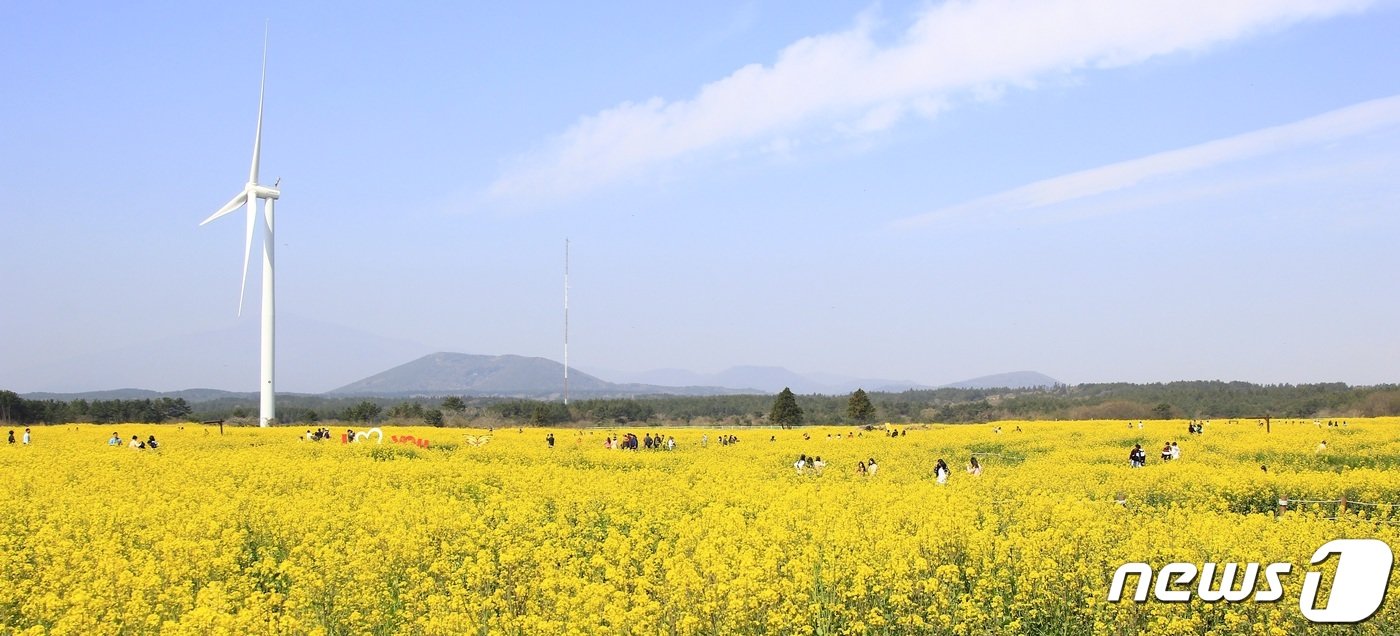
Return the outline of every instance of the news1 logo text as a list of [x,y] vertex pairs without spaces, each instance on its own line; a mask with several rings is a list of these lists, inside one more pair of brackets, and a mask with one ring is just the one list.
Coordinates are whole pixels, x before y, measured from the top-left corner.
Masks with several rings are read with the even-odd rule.
[[[1284,594],[1283,579],[1293,571],[1291,563],[1272,563],[1262,567],[1259,563],[1243,564],[1243,580],[1235,587],[1241,564],[1204,562],[1199,568],[1193,563],[1171,563],[1156,571],[1146,563],[1126,563],[1116,571],[1110,586],[1108,599],[1111,603],[1120,601],[1129,576],[1138,575],[1132,598],[1136,602],[1146,602],[1150,590],[1156,600],[1163,602],[1189,602],[1193,596],[1205,602],[1246,602],[1271,603],[1281,600]],[[1314,567],[1338,555],[1330,592],[1325,600],[1317,598],[1323,575],[1317,571],[1306,571],[1298,601],[1301,614],[1313,623],[1358,623],[1371,617],[1380,607],[1386,594],[1394,559],[1391,549],[1384,541],[1373,539],[1337,539],[1322,545],[1312,554],[1311,563]]]

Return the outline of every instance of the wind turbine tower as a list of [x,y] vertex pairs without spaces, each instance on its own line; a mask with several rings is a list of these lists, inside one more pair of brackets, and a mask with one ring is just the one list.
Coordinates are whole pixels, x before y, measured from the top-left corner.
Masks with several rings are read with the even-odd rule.
[[564,390],[563,397],[564,403],[567,407],[569,397],[568,374],[569,367],[568,360],[568,297],[569,283],[568,279],[569,273],[568,265],[569,255],[569,241],[566,237],[565,248],[564,273]]
[[240,289],[238,316],[242,311],[256,219],[258,198],[264,200],[261,339],[260,370],[260,396],[259,425],[266,428],[275,422],[274,357],[274,202],[280,197],[280,177],[271,188],[258,184],[265,79],[266,75],[267,41],[265,34],[258,114],[250,173],[244,188],[226,204],[199,225],[203,226],[246,205],[247,210],[243,274]]

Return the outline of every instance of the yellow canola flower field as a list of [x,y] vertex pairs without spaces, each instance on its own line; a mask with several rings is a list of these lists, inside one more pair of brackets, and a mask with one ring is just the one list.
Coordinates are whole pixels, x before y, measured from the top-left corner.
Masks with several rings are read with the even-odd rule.
[[[959,426],[897,426],[901,436],[849,427],[707,430],[694,429],[486,430],[385,427],[383,444],[303,441],[300,428],[255,429],[132,425],[34,427],[33,443],[0,446],[0,632],[24,634],[1387,634],[1400,633],[1400,604],[1391,595],[1372,618],[1358,625],[1314,625],[1297,607],[1304,574],[1314,550],[1333,538],[1375,538],[1400,547],[1400,512],[1385,504],[1400,504],[1400,419],[1349,420],[1346,427],[1274,421],[1268,433],[1253,421],[1212,421],[1201,435],[1186,435],[1186,422],[1007,422]],[[1281,602],[1108,602],[1109,583],[1120,564],[1293,563]],[[605,449],[605,437],[625,432],[675,437],[676,450]],[[155,434],[162,445],[154,452],[106,444],[115,431],[123,441]],[[793,466],[799,454],[823,457],[825,470],[798,472]],[[1138,442],[1150,455],[1146,468],[1130,468],[1127,453]],[[1166,440],[1178,441],[1183,457],[1164,464],[1159,451]],[[940,457],[953,468],[948,485],[936,484],[932,469]],[[876,475],[856,474],[857,461],[877,459]],[[392,442],[404,434],[431,441],[427,448]],[[973,453],[982,461],[980,477],[964,471]],[[1288,512],[1276,517],[1280,497],[1290,498]],[[720,435],[738,435],[738,444],[719,445]]]

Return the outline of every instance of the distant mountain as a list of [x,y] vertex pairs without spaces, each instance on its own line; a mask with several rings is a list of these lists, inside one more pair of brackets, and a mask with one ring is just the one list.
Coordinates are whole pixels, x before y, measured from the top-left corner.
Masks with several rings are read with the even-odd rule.
[[126,400],[159,398],[165,396],[160,392],[142,389],[126,388],[116,389],[70,393],[48,392],[36,392],[20,394],[23,398],[33,400],[46,400],[69,401],[77,399],[94,400],[113,400],[117,399]]
[[799,394],[842,395],[861,387],[868,392],[902,392],[908,390],[927,390],[936,388],[1027,388],[1060,384],[1056,379],[1034,371],[1022,371],[992,375],[965,380],[936,387],[908,381],[872,378],[862,378],[821,372],[799,373],[782,367],[748,365],[731,367],[716,373],[702,373],[681,369],[660,369],[631,374],[612,372],[613,377],[651,384],[680,386],[685,385],[716,386],[775,394],[786,387]]
[[[86,399],[91,402],[95,399],[138,399],[183,398],[189,403],[212,402],[218,399],[258,399],[256,392],[222,391],[216,388],[187,388],[182,391],[149,391],[143,388],[116,388],[109,391],[82,391],[75,394],[55,394],[55,392],[41,391],[19,395],[25,399],[55,399],[60,402],[70,402],[76,399]],[[279,398],[289,395],[307,395],[284,391],[276,391]]]
[[920,388],[933,388],[913,382],[883,379],[861,378],[825,373],[798,373],[782,367],[750,365],[733,366],[717,373],[701,373],[680,369],[659,369],[633,374],[616,374],[630,381],[659,385],[682,386],[686,385],[703,386],[717,386],[749,392],[776,393],[786,387],[800,394],[846,394],[860,387],[870,391],[901,391]]
[[[545,358],[510,355],[491,356],[441,352],[427,355],[325,393],[325,397],[370,396],[384,397],[453,395],[540,398],[559,398],[563,392],[563,364]],[[613,382],[570,368],[570,395],[579,398],[654,395],[707,395],[776,393],[786,387],[800,394],[843,395],[861,387],[870,392],[893,392],[935,388],[917,383],[816,373],[802,374],[780,367],[747,365],[707,374],[680,369],[662,369],[633,374],[608,372],[627,382]],[[117,389],[71,393],[37,392],[22,394],[26,399],[85,400],[181,398],[193,403],[225,399],[254,399],[257,393],[202,389],[161,392],[142,389]],[[980,377],[944,385],[938,388],[1031,388],[1061,384],[1056,379],[1034,371],[1021,371]]]
[[[331,391],[328,395],[396,396],[401,395],[460,395],[526,397],[557,397],[563,394],[563,365],[545,358],[510,355],[493,356],[440,352],[422,357]],[[651,394],[706,395],[742,392],[715,387],[695,386],[670,387],[636,383],[622,384],[612,383],[571,368],[569,378],[569,390],[572,397],[612,397]]]
[[[149,342],[67,358],[58,358],[19,368],[0,364],[0,386],[20,391],[38,390],[48,393],[70,393],[96,391],[112,387],[140,387],[162,391],[173,391],[192,386],[257,391],[259,374],[259,318],[253,314],[214,331],[189,334],[177,334]],[[287,313],[277,316],[277,387],[279,392],[322,392],[433,350],[427,345],[379,336],[340,325]]]
[[967,389],[1010,388],[1017,389],[1055,386],[1061,384],[1058,380],[1038,372],[1030,371],[1017,371],[980,377],[944,385],[939,388],[963,388]]

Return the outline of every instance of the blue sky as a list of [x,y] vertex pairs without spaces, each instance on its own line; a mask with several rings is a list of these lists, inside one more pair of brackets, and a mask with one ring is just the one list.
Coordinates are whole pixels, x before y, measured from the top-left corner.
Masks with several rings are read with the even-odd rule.
[[[264,20],[271,21],[261,180],[283,179],[277,226],[279,389],[319,392],[356,380],[380,360],[354,351],[356,337],[399,355],[438,350],[561,357],[563,239],[571,239],[571,364],[621,374],[665,367],[710,371],[747,363],[934,384],[1028,368],[1071,382],[1200,380],[1400,382],[1400,296],[1395,293],[1400,261],[1400,6],[1393,2],[1291,0],[1157,3],[974,0],[957,3],[613,3],[407,4],[10,3],[0,6],[0,73],[8,89],[0,105],[0,191],[6,194],[0,266],[8,298],[0,309],[0,386],[22,391],[256,386],[257,255],[244,317],[235,316],[243,245],[241,215],[196,227],[243,185],[250,156]],[[330,353],[304,333],[347,333]]]

